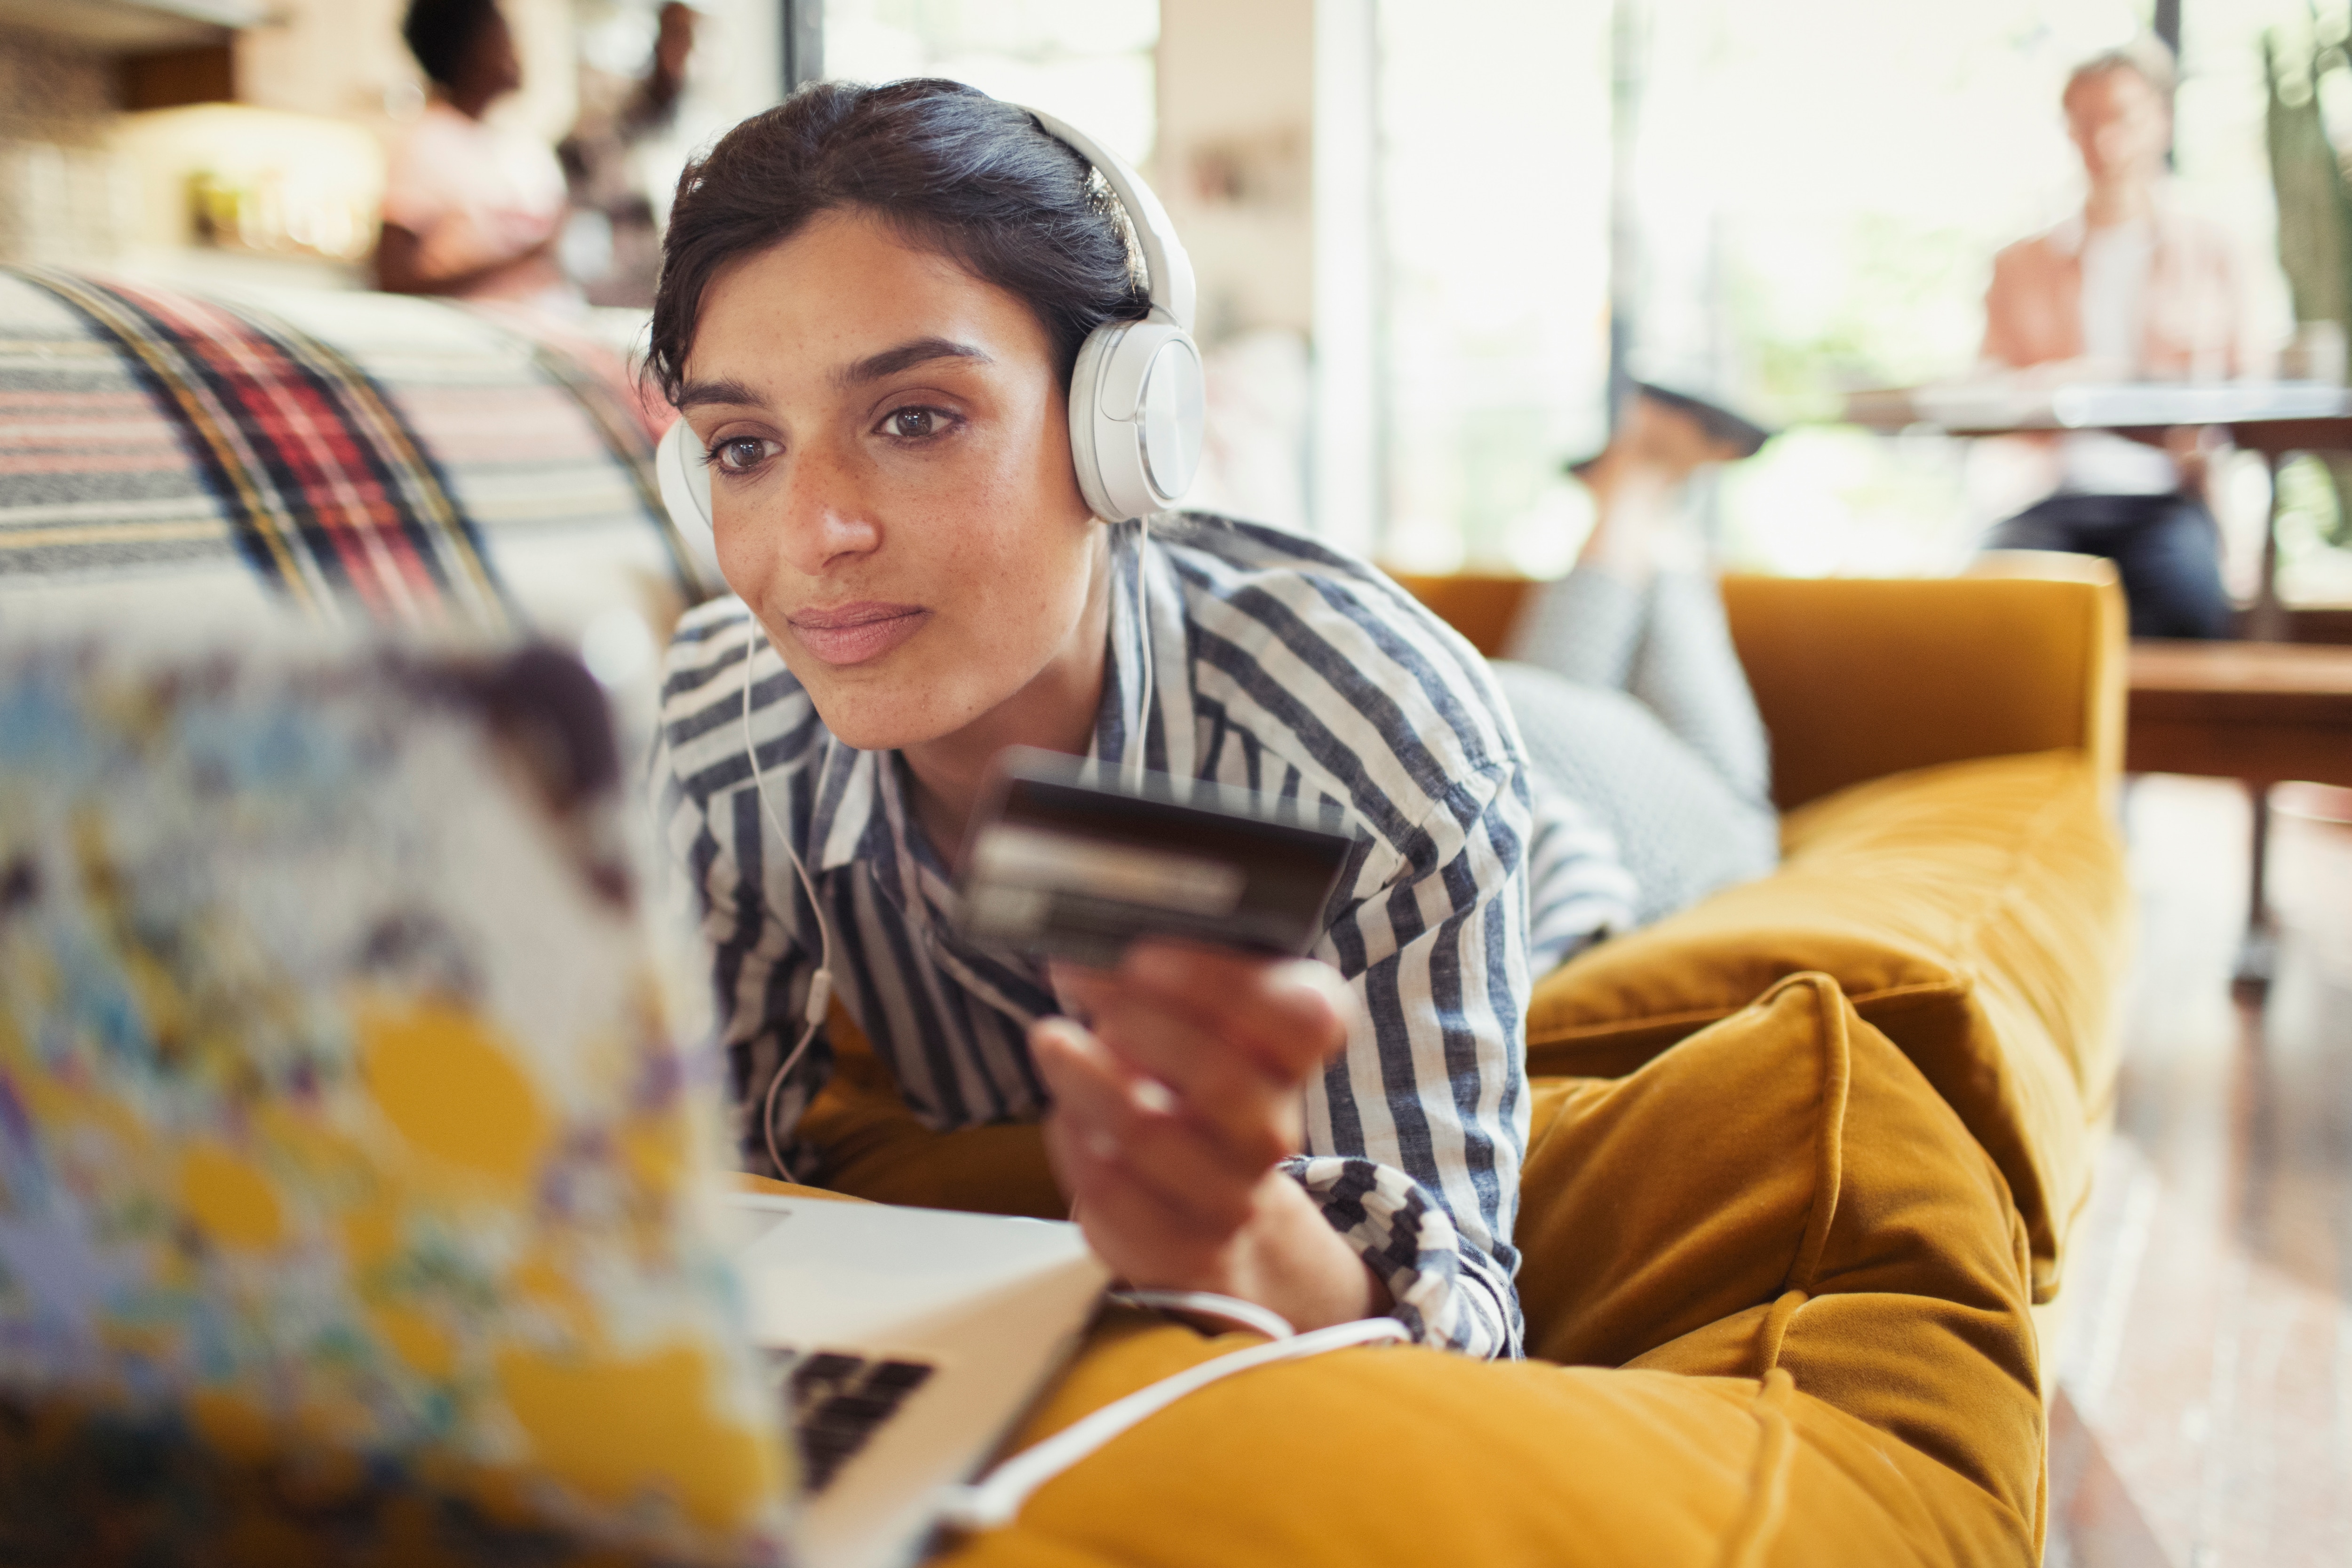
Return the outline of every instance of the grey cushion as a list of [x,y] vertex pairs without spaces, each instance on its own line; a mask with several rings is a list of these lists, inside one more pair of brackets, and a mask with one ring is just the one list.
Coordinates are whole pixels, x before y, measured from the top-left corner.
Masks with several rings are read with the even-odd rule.
[[1621,856],[1638,883],[1637,917],[1644,924],[1684,908],[1720,887],[1766,874],[1778,863],[1778,821],[1769,805],[1744,799],[1645,706],[1622,691],[1580,683],[1531,665],[1497,659],[1493,668],[1521,730],[1539,785],[1566,794],[1615,837]]

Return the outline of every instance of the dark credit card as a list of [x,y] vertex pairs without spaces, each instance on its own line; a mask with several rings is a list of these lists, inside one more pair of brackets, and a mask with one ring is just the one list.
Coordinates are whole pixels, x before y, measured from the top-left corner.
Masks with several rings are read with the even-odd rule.
[[1309,824],[1286,803],[1211,784],[1147,773],[1139,792],[1112,782],[1108,770],[1061,753],[1018,748],[1000,760],[1001,781],[967,844],[958,884],[961,931],[981,942],[1101,967],[1114,965],[1132,941],[1151,934],[1269,954],[1303,955],[1313,945],[1353,840]]

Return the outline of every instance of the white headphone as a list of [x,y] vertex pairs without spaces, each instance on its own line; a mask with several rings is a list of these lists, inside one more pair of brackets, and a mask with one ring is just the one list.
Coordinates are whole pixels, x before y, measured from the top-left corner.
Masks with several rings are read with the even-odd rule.
[[[1194,273],[1187,254],[1156,195],[1124,161],[1066,122],[1037,110],[1026,110],[1046,132],[1087,158],[1117,195],[1135,231],[1145,266],[1150,310],[1143,320],[1106,323],[1089,334],[1076,358],[1068,401],[1070,444],[1076,476],[1089,510],[1108,522],[1146,517],[1173,505],[1192,484],[1202,458],[1205,416],[1203,367],[1191,331],[1197,299]],[[712,517],[708,460],[682,419],[665,435],[655,457],[660,492],[672,518],[698,556],[709,555]]]
[[[1205,413],[1203,368],[1192,332],[1197,287],[1189,258],[1156,195],[1123,160],[1068,124],[1039,110],[1026,110],[1045,130],[1087,159],[1118,197],[1136,234],[1144,259],[1150,310],[1142,320],[1109,322],[1091,331],[1076,357],[1068,400],[1070,447],[1080,491],[1095,516],[1111,523],[1141,519],[1175,504],[1195,478],[1202,451]],[[784,1173],[772,1122],[779,1090],[825,1021],[833,989],[834,936],[813,881],[767,795],[751,726],[751,647],[744,655],[740,708],[742,734],[762,813],[783,847],[817,921],[822,952],[803,1009],[804,1029],[772,1077],[761,1110],[762,1132],[774,1171]],[[680,417],[657,445],[655,459],[659,492],[674,523],[695,555],[718,578],[708,457]],[[1154,695],[1150,630],[1144,616],[1146,562],[1138,560],[1137,626],[1143,642],[1142,724],[1147,733]],[[1139,781],[1146,746],[1142,733],[1127,749],[1127,771]]]
[[1111,522],[1143,517],[1171,506],[1191,485],[1201,461],[1205,417],[1203,370],[1192,332],[1197,291],[1192,263],[1157,196],[1121,159],[1055,117],[1030,110],[1043,128],[1088,159],[1117,195],[1136,233],[1143,256],[1150,310],[1143,321],[1106,323],[1088,335],[1077,356],[1068,401],[1073,460],[1082,492],[1095,514]]

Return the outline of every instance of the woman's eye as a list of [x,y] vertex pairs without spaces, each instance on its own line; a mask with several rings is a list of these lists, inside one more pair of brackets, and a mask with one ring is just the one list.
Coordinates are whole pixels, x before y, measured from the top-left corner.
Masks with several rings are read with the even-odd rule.
[[767,455],[768,442],[761,437],[740,437],[724,439],[715,444],[710,452],[710,463],[729,472],[740,473],[757,466]]
[[895,411],[887,416],[884,422],[885,433],[894,437],[911,439],[921,439],[939,435],[946,423],[939,411],[925,407],[908,407]]

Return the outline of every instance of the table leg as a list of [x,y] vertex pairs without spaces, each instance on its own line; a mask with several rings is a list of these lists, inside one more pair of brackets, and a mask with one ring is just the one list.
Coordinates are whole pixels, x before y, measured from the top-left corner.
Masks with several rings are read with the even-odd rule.
[[2279,559],[2278,528],[2281,517],[2281,474],[2291,455],[2284,451],[2266,454],[2270,478],[2269,510],[2263,541],[2263,555],[2254,600],[2247,622],[2248,641],[2284,641],[2287,625],[2277,578]]
[[2251,863],[2247,927],[2242,938],[2233,978],[2235,987],[2259,999],[2267,990],[2276,972],[2278,935],[2267,898],[2267,856],[2271,820],[2269,784],[2250,780],[2245,782],[2252,809]]

